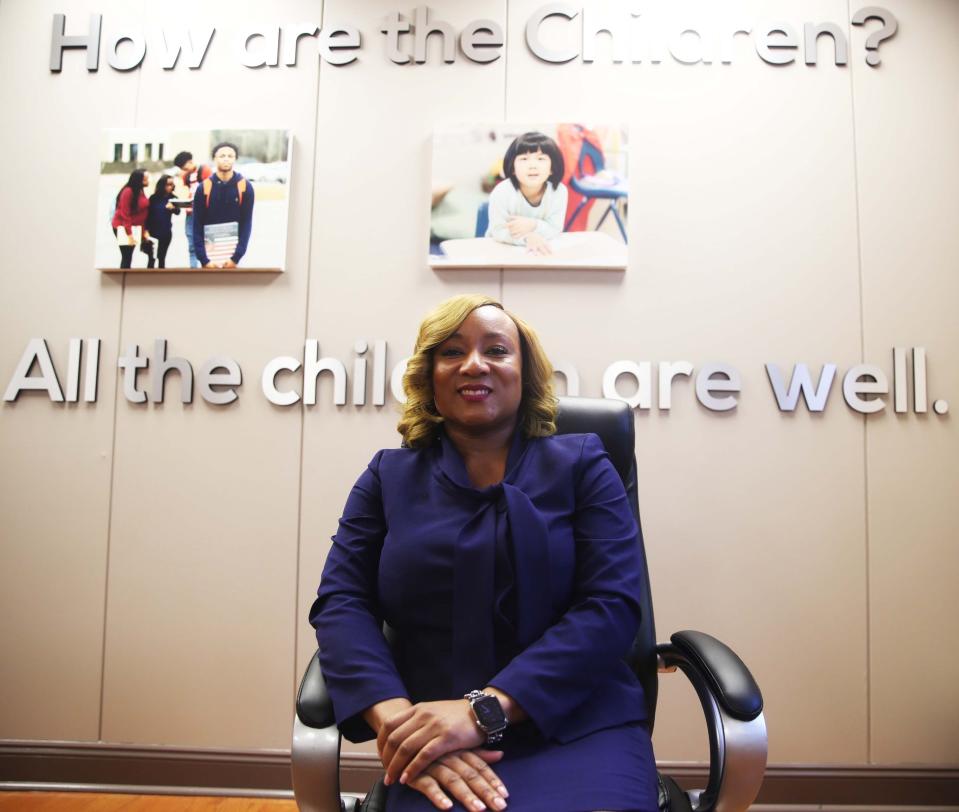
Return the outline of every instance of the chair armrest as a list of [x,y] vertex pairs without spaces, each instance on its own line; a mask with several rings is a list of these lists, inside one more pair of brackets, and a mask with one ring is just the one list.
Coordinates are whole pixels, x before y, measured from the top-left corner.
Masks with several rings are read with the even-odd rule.
[[729,647],[710,635],[696,631],[680,631],[671,636],[672,644],[694,663],[709,683],[712,692],[725,710],[735,718],[745,721],[753,719],[763,711],[763,700],[759,687],[743,662]]
[[335,725],[332,703],[326,687],[319,661],[319,651],[317,650],[312,657],[300,684],[296,700],[296,714],[307,726],[317,728],[325,728]]
[[344,808],[340,798],[339,775],[340,736],[334,720],[332,706],[320,668],[317,652],[312,658],[301,682],[297,696],[293,732],[291,756],[292,783],[296,802],[301,812],[341,812]]
[[749,670],[732,650],[716,639],[702,632],[684,631],[671,635],[671,642],[658,644],[657,651],[662,670],[673,671],[678,667],[687,677],[699,696],[706,717],[710,749],[710,764],[708,784],[704,791],[688,793],[697,812],[745,812],[758,795],[766,766],[768,743],[761,693]]

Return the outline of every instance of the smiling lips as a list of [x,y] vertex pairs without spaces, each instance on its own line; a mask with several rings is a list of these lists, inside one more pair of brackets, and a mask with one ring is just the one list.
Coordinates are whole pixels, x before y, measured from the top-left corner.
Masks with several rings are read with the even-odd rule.
[[459,388],[458,392],[466,401],[480,401],[485,399],[491,392],[491,388],[485,386],[470,385]]

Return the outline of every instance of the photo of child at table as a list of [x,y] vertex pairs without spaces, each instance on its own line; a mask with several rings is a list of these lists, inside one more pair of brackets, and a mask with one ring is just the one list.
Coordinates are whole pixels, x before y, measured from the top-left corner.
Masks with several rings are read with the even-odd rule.
[[499,242],[526,247],[529,253],[548,256],[552,252],[548,241],[563,232],[568,200],[568,189],[562,182],[566,165],[555,140],[540,132],[527,132],[515,138],[505,153],[503,164],[504,179],[498,183],[489,196],[489,225],[486,235]]

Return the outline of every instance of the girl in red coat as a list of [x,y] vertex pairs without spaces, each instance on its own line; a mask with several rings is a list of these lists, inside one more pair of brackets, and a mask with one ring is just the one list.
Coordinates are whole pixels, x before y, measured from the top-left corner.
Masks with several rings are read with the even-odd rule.
[[[145,170],[137,169],[131,173],[127,182],[117,195],[112,225],[116,234],[121,255],[121,268],[131,268],[133,253],[136,246],[136,236],[133,229],[138,226],[141,231],[141,250],[152,257],[152,245],[148,243],[149,236],[145,227],[149,209],[149,203],[144,191],[149,182],[149,175]],[[150,245],[149,251],[143,246]]]

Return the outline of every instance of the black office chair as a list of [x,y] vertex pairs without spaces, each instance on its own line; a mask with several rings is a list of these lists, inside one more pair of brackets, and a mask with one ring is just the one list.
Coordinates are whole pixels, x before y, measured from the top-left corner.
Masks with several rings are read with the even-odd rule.
[[[767,738],[761,693],[749,670],[732,650],[706,633],[685,630],[672,635],[669,643],[656,643],[650,586],[647,578],[641,598],[642,623],[627,660],[644,687],[650,727],[655,717],[659,673],[682,671],[691,682],[700,699],[705,714],[710,746],[710,768],[706,789],[683,792],[672,779],[660,775],[660,809],[672,812],[737,812],[747,809],[759,792],[767,759]],[[296,705],[292,749],[293,789],[301,812],[354,812],[358,803],[354,797],[339,795],[339,737],[318,659],[315,653],[300,684]],[[633,412],[625,402],[588,398],[560,398],[558,433],[593,433],[599,436],[624,484],[638,524],[639,520],[636,473],[634,423]]]

